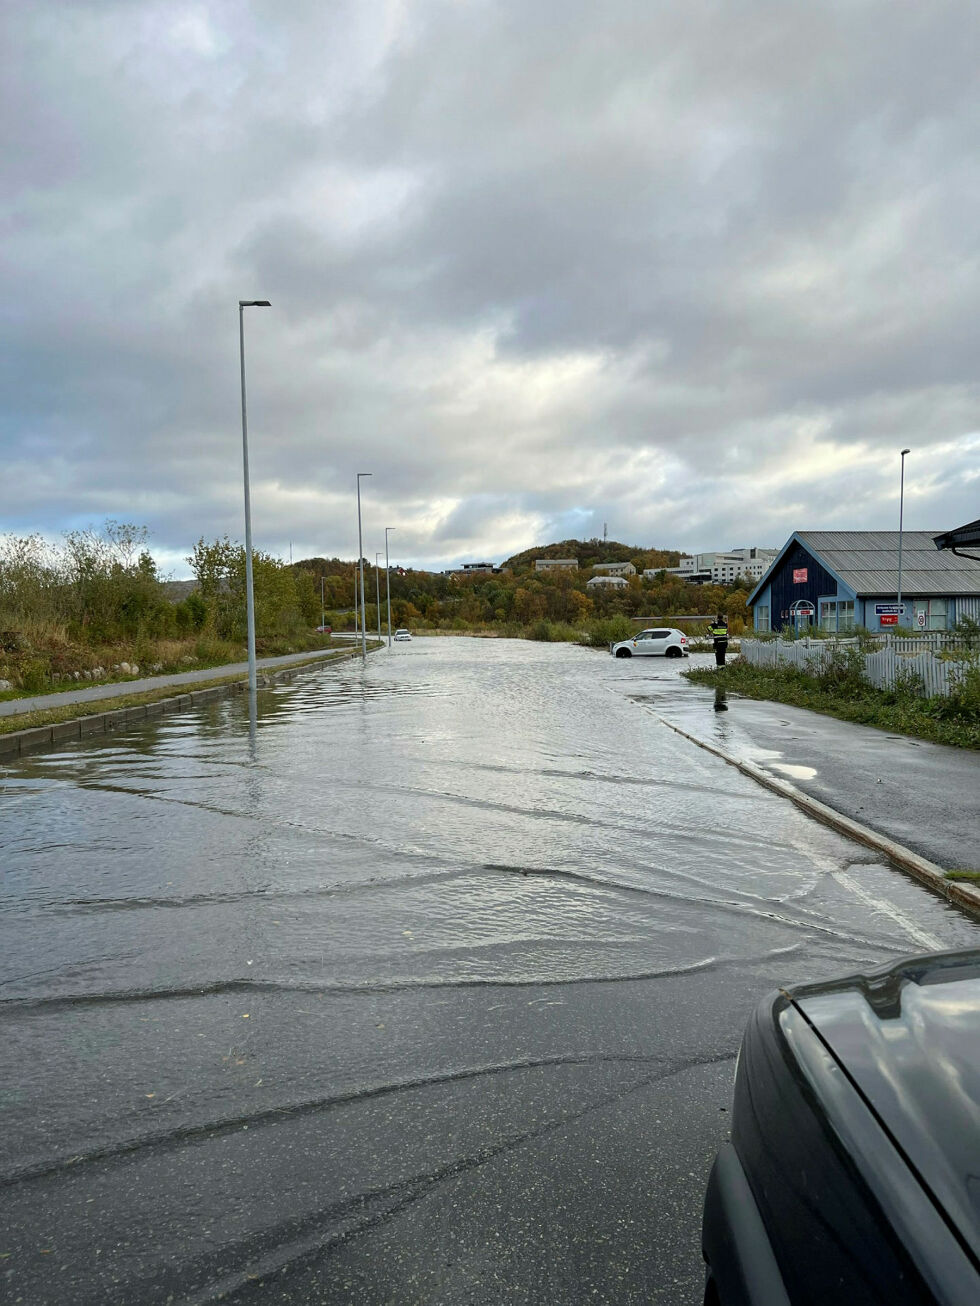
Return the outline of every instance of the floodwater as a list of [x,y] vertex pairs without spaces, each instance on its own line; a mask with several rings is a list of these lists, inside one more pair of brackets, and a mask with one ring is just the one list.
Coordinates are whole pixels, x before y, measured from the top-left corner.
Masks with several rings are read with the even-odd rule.
[[712,1156],[726,1133],[733,1069],[743,1023],[755,1002],[779,984],[838,974],[930,948],[976,945],[980,930],[957,911],[665,727],[658,707],[692,693],[674,663],[627,661],[568,647],[463,638],[411,643],[259,693],[254,738],[244,698],[231,698],[0,769],[0,1044],[3,1058],[0,1297],[22,1303],[299,1303],[700,1302],[699,1209]]

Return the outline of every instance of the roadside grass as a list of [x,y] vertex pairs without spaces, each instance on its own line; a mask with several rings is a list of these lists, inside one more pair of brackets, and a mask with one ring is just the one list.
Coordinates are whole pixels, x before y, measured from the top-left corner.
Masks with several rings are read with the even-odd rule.
[[980,870],[958,869],[953,869],[945,872],[945,878],[948,880],[980,883]]
[[852,675],[818,678],[791,667],[761,668],[738,660],[722,668],[693,668],[682,673],[692,682],[757,700],[766,700],[797,706],[845,720],[950,746],[980,750],[980,713],[972,702],[972,692],[968,699],[921,697],[908,687],[892,690],[878,690]]
[[[37,727],[49,726],[81,718],[176,698],[201,690],[247,681],[245,673],[237,672],[226,676],[165,686],[132,694],[89,700],[79,703],[18,713],[0,718],[0,735]],[[297,671],[314,664],[323,665],[342,657],[350,651],[347,645],[332,650],[332,656],[325,658],[313,658],[275,668],[267,668],[268,672]],[[368,648],[379,647],[375,639]],[[263,675],[263,668],[259,667],[259,676]]]

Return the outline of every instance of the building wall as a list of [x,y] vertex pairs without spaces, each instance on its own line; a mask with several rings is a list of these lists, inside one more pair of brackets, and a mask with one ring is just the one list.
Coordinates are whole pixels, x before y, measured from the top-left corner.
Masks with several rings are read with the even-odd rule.
[[[813,605],[815,613],[813,625],[817,625],[820,609],[820,599],[839,597],[837,580],[798,542],[794,542],[771,577],[767,589],[770,612],[770,629],[776,631],[794,624],[792,618],[787,615],[797,600],[809,600]],[[793,580],[793,572],[806,571],[806,580],[799,582]],[[753,605],[754,611],[763,604],[761,594]],[[851,600],[852,595],[840,595]]]

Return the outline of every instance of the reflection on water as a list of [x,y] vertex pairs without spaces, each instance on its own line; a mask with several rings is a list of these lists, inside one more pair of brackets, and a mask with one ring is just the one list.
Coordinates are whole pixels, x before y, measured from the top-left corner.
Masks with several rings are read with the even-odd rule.
[[[253,715],[242,695],[4,767],[0,797],[0,1020],[12,1073],[7,1094],[5,1179],[13,1202],[15,1247],[44,1212],[62,1212],[62,1252],[77,1256],[93,1299],[110,1281],[85,1248],[120,1246],[113,1272],[153,1299],[179,1246],[181,1292],[215,1281],[210,1255],[256,1238],[287,1260],[310,1245],[309,1219],[339,1230],[412,1174],[434,1175],[468,1155],[489,1155],[525,1111],[555,1120],[677,1065],[730,1058],[746,1008],[768,986],[890,957],[908,945],[891,922],[845,894],[830,873],[856,860],[852,846],[661,726],[642,698],[685,691],[674,668],[621,663],[586,650],[508,641],[422,640],[259,692]],[[359,1128],[390,1129],[373,1114],[378,1094],[400,1094],[399,1135],[354,1151]],[[930,899],[931,927],[951,946],[973,937],[973,927]],[[14,1258],[28,1300],[58,1300],[43,1267]],[[135,1218],[134,1192],[145,1205],[131,1249],[111,1231]],[[498,1117],[494,1084],[507,1077],[510,1113]],[[450,1130],[442,1104],[470,1103]],[[93,1225],[70,1215],[80,1201]],[[318,1185],[330,1173],[330,1201]]]

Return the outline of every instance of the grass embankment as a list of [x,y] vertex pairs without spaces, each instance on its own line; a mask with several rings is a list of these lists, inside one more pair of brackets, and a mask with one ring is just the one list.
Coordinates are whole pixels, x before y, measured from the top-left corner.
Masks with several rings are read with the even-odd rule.
[[769,668],[755,667],[739,660],[722,668],[694,668],[683,673],[690,681],[749,698],[772,701],[797,706],[845,720],[952,746],[980,750],[980,702],[974,685],[968,685],[960,696],[924,698],[908,690],[879,690],[850,676],[812,676],[791,667]]

